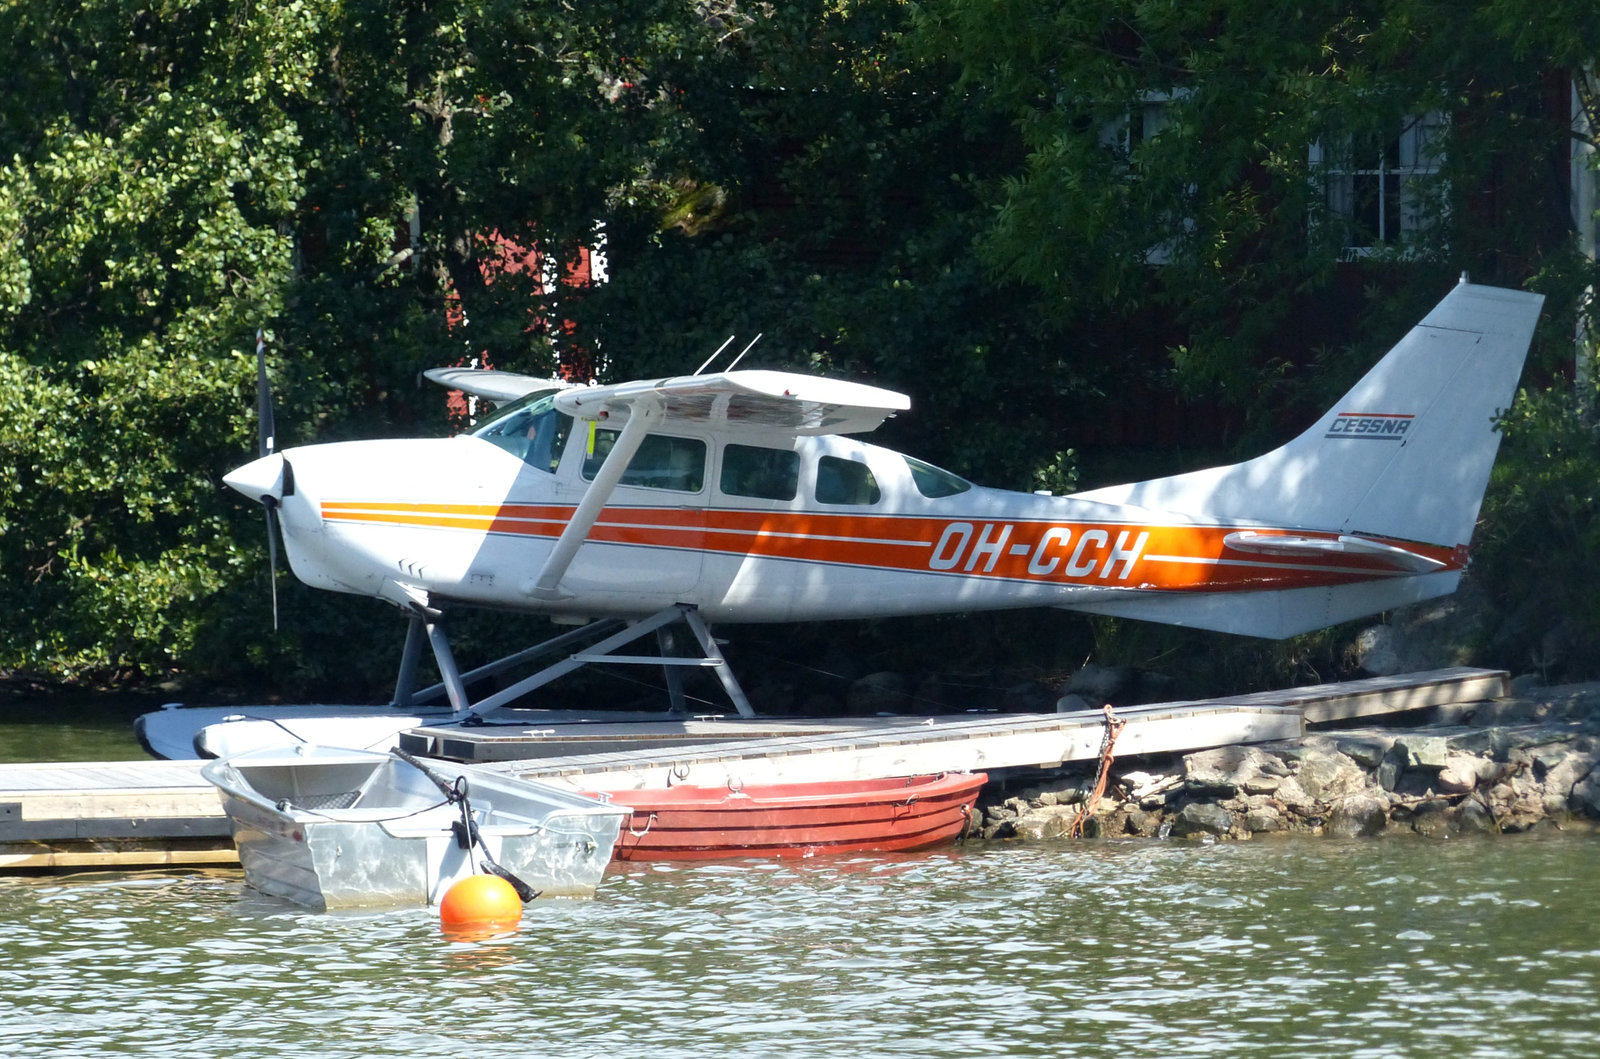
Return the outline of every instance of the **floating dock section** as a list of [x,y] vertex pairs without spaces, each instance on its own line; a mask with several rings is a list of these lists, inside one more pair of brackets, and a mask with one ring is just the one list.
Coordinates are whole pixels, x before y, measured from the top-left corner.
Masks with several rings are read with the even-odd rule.
[[[1099,710],[1050,715],[990,715],[977,719],[935,719],[913,724],[900,723],[849,732],[736,741],[692,747],[617,751],[596,754],[480,764],[479,768],[591,790],[615,791],[686,784],[711,787],[836,781],[867,777],[902,776],[955,771],[993,771],[1011,768],[1051,768],[1099,759],[1105,732],[1105,715]],[[1207,703],[1131,708],[1115,711],[1115,719],[1126,724],[1115,742],[1118,757],[1165,753],[1236,744],[1292,739],[1304,734],[1304,719],[1299,709],[1262,705],[1233,706]]]
[[[462,730],[415,729],[404,737],[420,753],[467,750],[464,769],[489,769],[587,790],[621,791],[683,783],[710,786],[822,781],[944,772],[1054,767],[1099,759],[1107,722],[1100,710],[1059,714],[983,714],[941,718],[863,718],[824,722],[757,718],[676,722],[682,729],[658,731],[642,725],[631,740],[623,723],[603,734],[591,724],[581,733],[481,728],[485,750],[474,750],[472,739],[442,747],[433,740],[461,738]],[[217,791],[199,775],[200,761],[152,761],[0,765],[0,872],[238,864]],[[1447,705],[1490,701],[1509,695],[1508,675],[1500,671],[1454,669],[1207,700],[1117,709],[1115,719],[1126,724],[1115,741],[1116,757],[1179,753],[1219,746],[1297,738],[1308,726]],[[507,761],[512,745],[539,750]]]
[[0,871],[222,865],[239,863],[216,788],[199,776],[200,762],[150,760],[100,763],[0,764]]

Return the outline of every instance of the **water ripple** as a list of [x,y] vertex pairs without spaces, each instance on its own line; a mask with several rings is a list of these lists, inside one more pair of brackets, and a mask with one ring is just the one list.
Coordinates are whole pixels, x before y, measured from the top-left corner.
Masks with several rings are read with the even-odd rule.
[[0,881],[0,1055],[53,1057],[262,1055],[344,1057],[470,1054],[483,1057],[698,1056],[1068,1056],[1119,1053],[1150,1056],[1571,1056],[1600,1054],[1600,934],[1585,891],[1597,848],[1590,839],[1553,841],[1192,844],[1092,843],[780,862],[621,866],[593,899],[537,902],[514,935],[471,942],[447,941],[427,910],[316,915],[249,892],[236,871]]

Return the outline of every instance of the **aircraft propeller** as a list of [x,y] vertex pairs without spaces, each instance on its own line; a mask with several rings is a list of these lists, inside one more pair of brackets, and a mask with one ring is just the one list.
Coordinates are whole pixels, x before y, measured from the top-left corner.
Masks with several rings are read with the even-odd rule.
[[[270,456],[275,452],[275,426],[272,397],[265,362],[263,330],[258,329],[256,346],[257,372],[258,459]],[[278,630],[278,607],[276,589],[278,518],[279,499],[271,493],[265,493],[260,499],[266,511],[267,521],[269,564],[269,582],[271,589],[274,632]]]

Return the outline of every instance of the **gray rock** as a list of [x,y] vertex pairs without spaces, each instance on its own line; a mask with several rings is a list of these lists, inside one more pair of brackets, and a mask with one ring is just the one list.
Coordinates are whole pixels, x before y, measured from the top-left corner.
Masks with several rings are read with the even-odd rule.
[[1258,748],[1247,746],[1230,746],[1184,755],[1183,762],[1185,782],[1191,790],[1217,794],[1230,798],[1249,783],[1281,770],[1277,762]]
[[1472,791],[1479,783],[1491,779],[1498,772],[1495,763],[1487,759],[1469,755],[1451,754],[1446,757],[1446,763],[1436,776],[1436,789],[1442,793],[1464,793]]
[[1380,788],[1391,793],[1395,791],[1404,773],[1405,765],[1409,755],[1404,751],[1391,747],[1375,770],[1374,779]]
[[1093,710],[1095,708],[1082,696],[1076,693],[1064,694],[1055,703],[1055,713],[1073,713]]
[[1463,833],[1489,834],[1498,832],[1500,829],[1497,821],[1487,806],[1477,798],[1469,798],[1462,803],[1456,812],[1456,821],[1459,828]]
[[1020,816],[1014,824],[1014,830],[1017,837],[1025,839],[1040,840],[1057,838],[1067,833],[1073,820],[1077,814],[1076,810],[1062,806],[1051,806],[1030,811]]
[[1138,809],[1134,809],[1129,812],[1127,817],[1126,828],[1129,833],[1144,837],[1153,837],[1158,834],[1163,821],[1162,814],[1148,812]]
[[1592,771],[1588,776],[1573,785],[1569,798],[1569,806],[1573,812],[1580,812],[1593,817],[1600,817],[1600,771]]
[[1264,833],[1275,832],[1283,830],[1285,825],[1282,815],[1275,809],[1268,807],[1252,809],[1245,814],[1244,825],[1246,829],[1253,833]]
[[1366,772],[1340,752],[1323,750],[1309,753],[1302,762],[1295,778],[1308,796],[1318,801],[1331,801],[1345,795],[1362,791],[1367,785]]
[[1356,648],[1358,665],[1366,672],[1375,676],[1389,676],[1405,671],[1405,664],[1402,658],[1403,645],[1399,636],[1392,626],[1378,625],[1365,628],[1358,634]]
[[[1558,760],[1544,768],[1542,784],[1547,795],[1558,798],[1565,804],[1571,796],[1575,785],[1590,775],[1600,755],[1572,750],[1560,756]],[[1536,772],[1539,763],[1536,759]]]
[[1391,742],[1368,738],[1346,738],[1337,740],[1335,745],[1339,751],[1367,770],[1374,769],[1381,763],[1391,744]]
[[1481,641],[1488,629],[1494,609],[1486,593],[1469,576],[1463,579],[1457,591],[1450,596],[1398,608],[1390,613],[1388,624],[1369,627],[1359,635],[1356,647],[1359,664],[1368,672],[1378,675],[1437,669],[1466,664],[1473,645]]
[[1090,662],[1073,674],[1060,689],[1063,695],[1076,694],[1098,706],[1122,697],[1134,683],[1134,671],[1125,667],[1106,667]]
[[1187,805],[1180,811],[1173,827],[1173,833],[1180,835],[1225,835],[1232,829],[1234,821],[1231,813],[1219,806],[1204,802],[1195,802]]
[[1508,698],[1481,704],[1473,717],[1474,724],[1482,726],[1517,725],[1535,724],[1545,720],[1551,715],[1552,709],[1548,703],[1518,698]]
[[1411,826],[1417,833],[1432,837],[1446,837],[1455,831],[1455,819],[1449,803],[1442,799],[1431,799],[1416,806],[1412,813]]
[[1403,747],[1408,756],[1407,767],[1429,769],[1442,769],[1445,765],[1448,752],[1447,740],[1441,736],[1430,736],[1414,734],[1408,734],[1396,740],[1395,747]]
[[1324,825],[1325,834],[1336,837],[1368,837],[1382,833],[1387,824],[1387,805],[1375,797],[1364,794],[1351,794],[1340,798],[1334,805]]
[[1276,801],[1291,811],[1303,816],[1311,814],[1316,808],[1316,800],[1305,791],[1296,778],[1291,777],[1280,782],[1279,788],[1275,793]]
[[1491,726],[1485,728],[1449,736],[1447,741],[1448,749],[1453,752],[1485,755],[1499,762],[1509,761],[1512,751],[1533,745],[1527,732],[1499,726]]
[[1284,780],[1276,776],[1266,775],[1258,775],[1245,778],[1242,782],[1240,788],[1244,793],[1251,795],[1258,795],[1269,794],[1278,791]]

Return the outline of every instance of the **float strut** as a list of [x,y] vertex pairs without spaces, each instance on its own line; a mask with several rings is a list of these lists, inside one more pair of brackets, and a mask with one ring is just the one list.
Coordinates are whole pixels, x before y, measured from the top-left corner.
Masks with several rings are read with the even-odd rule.
[[410,708],[414,703],[416,675],[424,642],[427,637],[424,620],[419,616],[411,615],[409,622],[393,699],[390,705],[402,708]]
[[714,671],[723,685],[726,692],[742,717],[754,717],[755,712],[737,680],[721,653],[706,623],[697,610],[691,607],[682,607],[682,617],[699,642],[705,657],[715,662]]
[[471,706],[462,677],[456,664],[443,628],[437,623],[425,622],[426,633],[433,649],[437,666],[446,689],[448,699],[453,710],[458,713],[465,713]]

